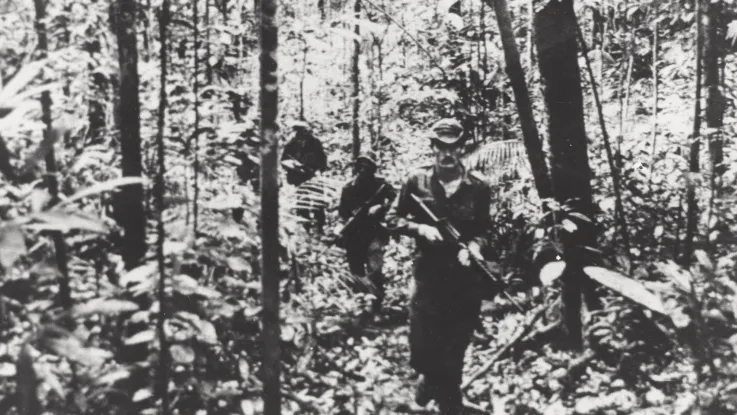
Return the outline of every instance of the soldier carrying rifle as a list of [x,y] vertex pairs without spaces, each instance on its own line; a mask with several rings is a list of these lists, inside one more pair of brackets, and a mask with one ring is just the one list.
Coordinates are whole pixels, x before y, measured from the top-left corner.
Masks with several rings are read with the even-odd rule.
[[[485,278],[474,265],[484,261],[481,253],[487,246],[488,233],[491,227],[490,209],[491,191],[488,185],[462,166],[461,157],[463,130],[459,123],[452,119],[442,119],[431,127],[431,143],[435,157],[433,167],[420,170],[409,177],[402,187],[392,215],[398,233],[416,238],[417,251],[414,262],[414,289],[410,304],[410,364],[421,375],[415,399],[418,404],[423,406],[433,399],[437,402],[443,415],[457,415],[463,413],[461,386],[464,354],[479,320]],[[452,236],[438,226],[437,217],[455,229],[457,240],[450,240]]]
[[377,168],[377,162],[374,154],[369,152],[360,155],[356,160],[355,169],[356,177],[345,185],[342,190],[339,208],[339,215],[347,221],[340,235],[340,241],[345,249],[350,271],[356,277],[362,280],[367,278],[376,297],[372,304],[372,311],[376,313],[380,311],[385,291],[385,278],[382,270],[383,266],[384,247],[388,241],[388,232],[382,222],[396,195],[396,190],[382,178],[375,175]]

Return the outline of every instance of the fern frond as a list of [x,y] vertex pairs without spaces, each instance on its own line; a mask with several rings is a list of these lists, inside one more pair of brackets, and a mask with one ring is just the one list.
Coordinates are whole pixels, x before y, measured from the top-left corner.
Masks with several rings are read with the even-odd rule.
[[505,181],[515,178],[527,178],[530,174],[530,170],[523,143],[517,140],[506,140],[486,143],[471,153],[464,157],[463,163],[466,168],[478,171],[484,175],[491,186],[496,186]]
[[343,187],[344,181],[338,179],[321,176],[317,176],[298,186],[294,194],[294,203],[290,206],[294,209],[321,209],[326,208],[339,197],[339,193]]

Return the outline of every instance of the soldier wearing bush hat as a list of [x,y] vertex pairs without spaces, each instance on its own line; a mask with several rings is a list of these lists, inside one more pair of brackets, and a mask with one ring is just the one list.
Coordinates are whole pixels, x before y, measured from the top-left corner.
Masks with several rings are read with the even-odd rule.
[[346,250],[347,259],[350,271],[360,281],[367,279],[375,298],[372,304],[372,311],[377,314],[381,308],[385,292],[385,278],[383,272],[384,248],[388,241],[388,233],[382,222],[396,195],[396,190],[383,178],[375,175],[378,165],[376,154],[370,151],[361,153],[356,159],[354,168],[356,175],[342,190],[339,208],[339,215],[345,220],[350,220],[356,211],[365,205],[382,189],[381,194],[372,201],[373,205],[369,207],[365,218],[361,218],[361,222],[345,230],[350,234],[344,235],[343,245]]
[[[390,221],[394,223],[396,232],[416,239],[416,250],[413,270],[415,283],[410,304],[410,364],[421,376],[415,399],[416,403],[424,406],[431,400],[436,400],[443,415],[457,415],[463,413],[461,386],[464,355],[474,331],[478,326],[483,288],[482,282],[471,267],[471,255],[482,261],[481,250],[488,248],[488,235],[492,224],[490,214],[491,191],[487,183],[466,171],[461,161],[463,129],[455,119],[441,119],[433,124],[428,132],[434,155],[434,166],[427,168],[419,169],[407,179],[390,214]],[[437,217],[446,221],[457,229],[466,248],[461,249],[458,245],[444,239],[440,231],[415,199],[421,200]]]

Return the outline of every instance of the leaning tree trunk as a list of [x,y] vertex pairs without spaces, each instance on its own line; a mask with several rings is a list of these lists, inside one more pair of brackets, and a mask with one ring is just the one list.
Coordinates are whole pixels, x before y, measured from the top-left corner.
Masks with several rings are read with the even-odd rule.
[[[359,74],[360,40],[360,29],[357,23],[354,28],[354,32],[357,38],[354,41],[354,51],[352,57],[352,64],[351,77],[353,89],[352,94],[352,127],[353,149],[353,158],[354,160],[359,156],[361,146],[360,137],[359,110],[360,110],[359,91],[360,89]],[[354,18],[359,20],[361,8],[360,0],[355,0],[354,7]]]
[[514,36],[511,19],[507,5],[506,0],[485,0],[487,4],[495,10],[498,25],[500,30],[506,63],[506,71],[512,85],[521,125],[524,142],[537,190],[540,198],[547,198],[552,196],[552,187],[539,134],[535,121],[528,90],[520,60],[520,56]]
[[[539,68],[543,86],[544,98],[549,115],[548,123],[551,155],[551,173],[554,197],[560,203],[566,203],[575,211],[583,214],[592,220],[594,213],[590,180],[592,175],[588,162],[587,143],[583,111],[583,102],[580,73],[578,62],[577,25],[572,0],[549,1],[537,11],[534,18],[534,37],[538,55]],[[588,263],[586,246],[592,246],[595,242],[593,226],[590,222],[578,220],[575,232],[562,232],[562,238],[566,267],[562,277],[562,320],[569,336],[569,346],[576,350],[582,350],[581,291],[586,295],[588,305],[596,306],[593,283],[583,272],[582,267]]]
[[[118,115],[117,119],[121,146],[121,166],[123,177],[140,177],[142,173],[139,88],[138,61],[136,30],[136,0],[117,0],[116,24],[120,71]],[[143,200],[144,193],[142,185],[123,186],[115,198],[114,206],[116,219],[124,232],[122,255],[126,269],[132,269],[137,265],[146,252],[146,220]]]
[[698,225],[698,208],[696,200],[696,189],[695,177],[700,171],[700,152],[701,103],[702,60],[703,48],[702,13],[701,0],[695,0],[695,14],[697,35],[696,40],[696,64],[695,87],[694,112],[693,127],[691,139],[689,161],[689,170],[691,179],[687,180],[687,204],[686,235],[684,243],[684,251],[681,260],[682,265],[687,266],[690,262],[694,251],[693,244]]
[[280,278],[279,255],[280,248],[279,235],[278,145],[277,126],[278,104],[277,49],[278,43],[277,0],[261,0],[260,9],[261,20],[260,33],[260,99],[261,121],[261,188],[262,294],[263,309],[262,316],[262,336],[264,349],[263,358],[263,387],[264,415],[279,415],[281,406],[280,375],[279,276]]

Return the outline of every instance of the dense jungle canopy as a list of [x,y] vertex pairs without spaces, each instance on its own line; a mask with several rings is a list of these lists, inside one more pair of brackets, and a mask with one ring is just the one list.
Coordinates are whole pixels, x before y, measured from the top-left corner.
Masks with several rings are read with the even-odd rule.
[[[733,0],[81,0],[3,0],[0,9],[0,414],[372,414],[437,413],[413,403],[414,376],[408,362],[408,309],[414,242],[408,237],[392,237],[386,249],[384,271],[388,279],[385,306],[377,317],[368,311],[374,295],[358,288],[334,235],[343,223],[336,212],[342,186],[351,180],[356,156],[369,149],[377,155],[380,175],[398,189],[413,170],[433,164],[429,125],[442,118],[455,118],[464,128],[463,164],[492,188],[490,260],[514,302],[501,295],[483,302],[482,321],[466,354],[463,390],[469,411],[498,414],[737,414],[737,238],[735,116],[737,6]],[[302,185],[290,184],[282,154],[296,123],[309,130],[325,149],[327,167]]]

